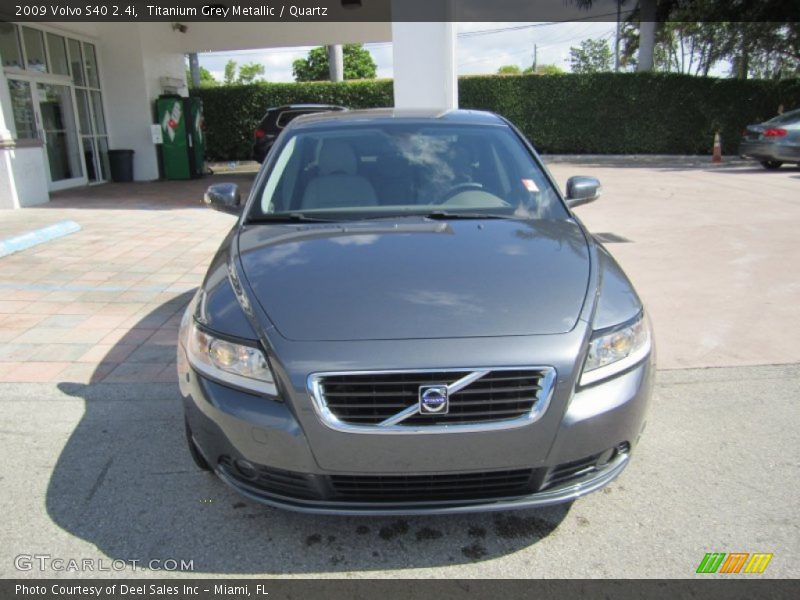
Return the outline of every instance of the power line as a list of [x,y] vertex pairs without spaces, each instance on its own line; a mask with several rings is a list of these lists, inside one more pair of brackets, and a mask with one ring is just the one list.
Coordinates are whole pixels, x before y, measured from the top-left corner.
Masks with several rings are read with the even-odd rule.
[[[523,50],[512,52],[505,52],[499,55],[495,55],[467,61],[459,62],[459,67],[495,61],[518,56],[522,54],[530,54],[530,47]],[[539,50],[556,46],[577,40],[586,39],[587,30],[585,29],[578,34],[556,40],[546,44],[537,44]],[[614,34],[613,30],[601,35],[590,39],[607,40]]]
[[[616,12],[598,15],[594,15],[581,18],[572,19],[561,21],[537,23],[482,30],[470,32],[461,32],[456,35],[462,38],[493,34],[498,33],[558,25],[575,22],[590,21],[604,17],[612,16],[616,17]],[[635,10],[622,11],[627,16],[634,13]]]
[[[589,21],[609,16],[616,16],[616,13],[608,13],[561,21],[534,23],[473,31],[469,32],[461,32],[457,34],[457,38],[467,38],[493,34],[559,25],[570,23]],[[210,52],[205,54],[240,55],[263,54],[285,54],[305,51],[316,46],[300,46],[292,48],[284,49],[273,48]],[[391,46],[393,42],[374,42],[363,44],[371,48],[377,48]],[[635,10],[627,10],[621,12],[626,16],[635,12]]]

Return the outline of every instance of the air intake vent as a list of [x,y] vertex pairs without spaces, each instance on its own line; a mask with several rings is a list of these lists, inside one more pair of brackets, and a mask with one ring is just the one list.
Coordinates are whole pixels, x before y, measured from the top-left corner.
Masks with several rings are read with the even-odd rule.
[[578,460],[562,464],[553,468],[545,479],[542,489],[553,487],[575,480],[581,479],[587,475],[594,473],[598,470],[598,464],[601,454],[597,454]]
[[337,499],[368,502],[375,501],[435,501],[467,499],[483,499],[525,495],[531,493],[531,469],[519,469],[519,470],[458,474],[351,476],[337,475],[329,477]]

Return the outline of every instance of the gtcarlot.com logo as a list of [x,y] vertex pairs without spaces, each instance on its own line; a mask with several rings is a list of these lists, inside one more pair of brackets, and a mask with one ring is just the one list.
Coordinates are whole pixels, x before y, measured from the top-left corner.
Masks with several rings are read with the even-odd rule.
[[15,568],[19,571],[33,571],[31,570],[62,572],[109,572],[130,570],[173,571],[194,571],[193,560],[173,559],[154,559],[147,561],[141,561],[137,559],[119,560],[113,560],[89,558],[70,558],[56,557],[46,554],[20,554],[15,557],[14,562]]

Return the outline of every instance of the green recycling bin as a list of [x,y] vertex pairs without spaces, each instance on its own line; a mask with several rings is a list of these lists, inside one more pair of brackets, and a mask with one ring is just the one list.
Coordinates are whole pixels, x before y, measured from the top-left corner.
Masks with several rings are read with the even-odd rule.
[[201,100],[197,98],[186,98],[175,95],[162,95],[156,101],[156,113],[161,128],[162,138],[161,150],[162,170],[165,178],[172,180],[190,179],[202,176],[205,170],[205,130]]

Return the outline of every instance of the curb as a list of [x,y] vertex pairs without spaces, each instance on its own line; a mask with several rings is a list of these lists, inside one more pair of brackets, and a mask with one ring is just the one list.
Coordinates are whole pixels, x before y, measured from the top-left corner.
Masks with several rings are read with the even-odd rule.
[[[540,158],[547,164],[583,164],[642,167],[668,167],[685,166],[701,167],[720,166],[721,163],[712,163],[712,156],[707,155],[606,155],[586,154],[582,155],[546,154],[540,154]],[[756,162],[751,160],[742,158],[737,155],[723,155],[722,164],[726,163],[730,166],[739,166]]]
[[81,230],[81,226],[76,222],[67,220],[39,229],[23,234],[2,240],[0,240],[0,258],[25,250],[32,247],[70,234]]

